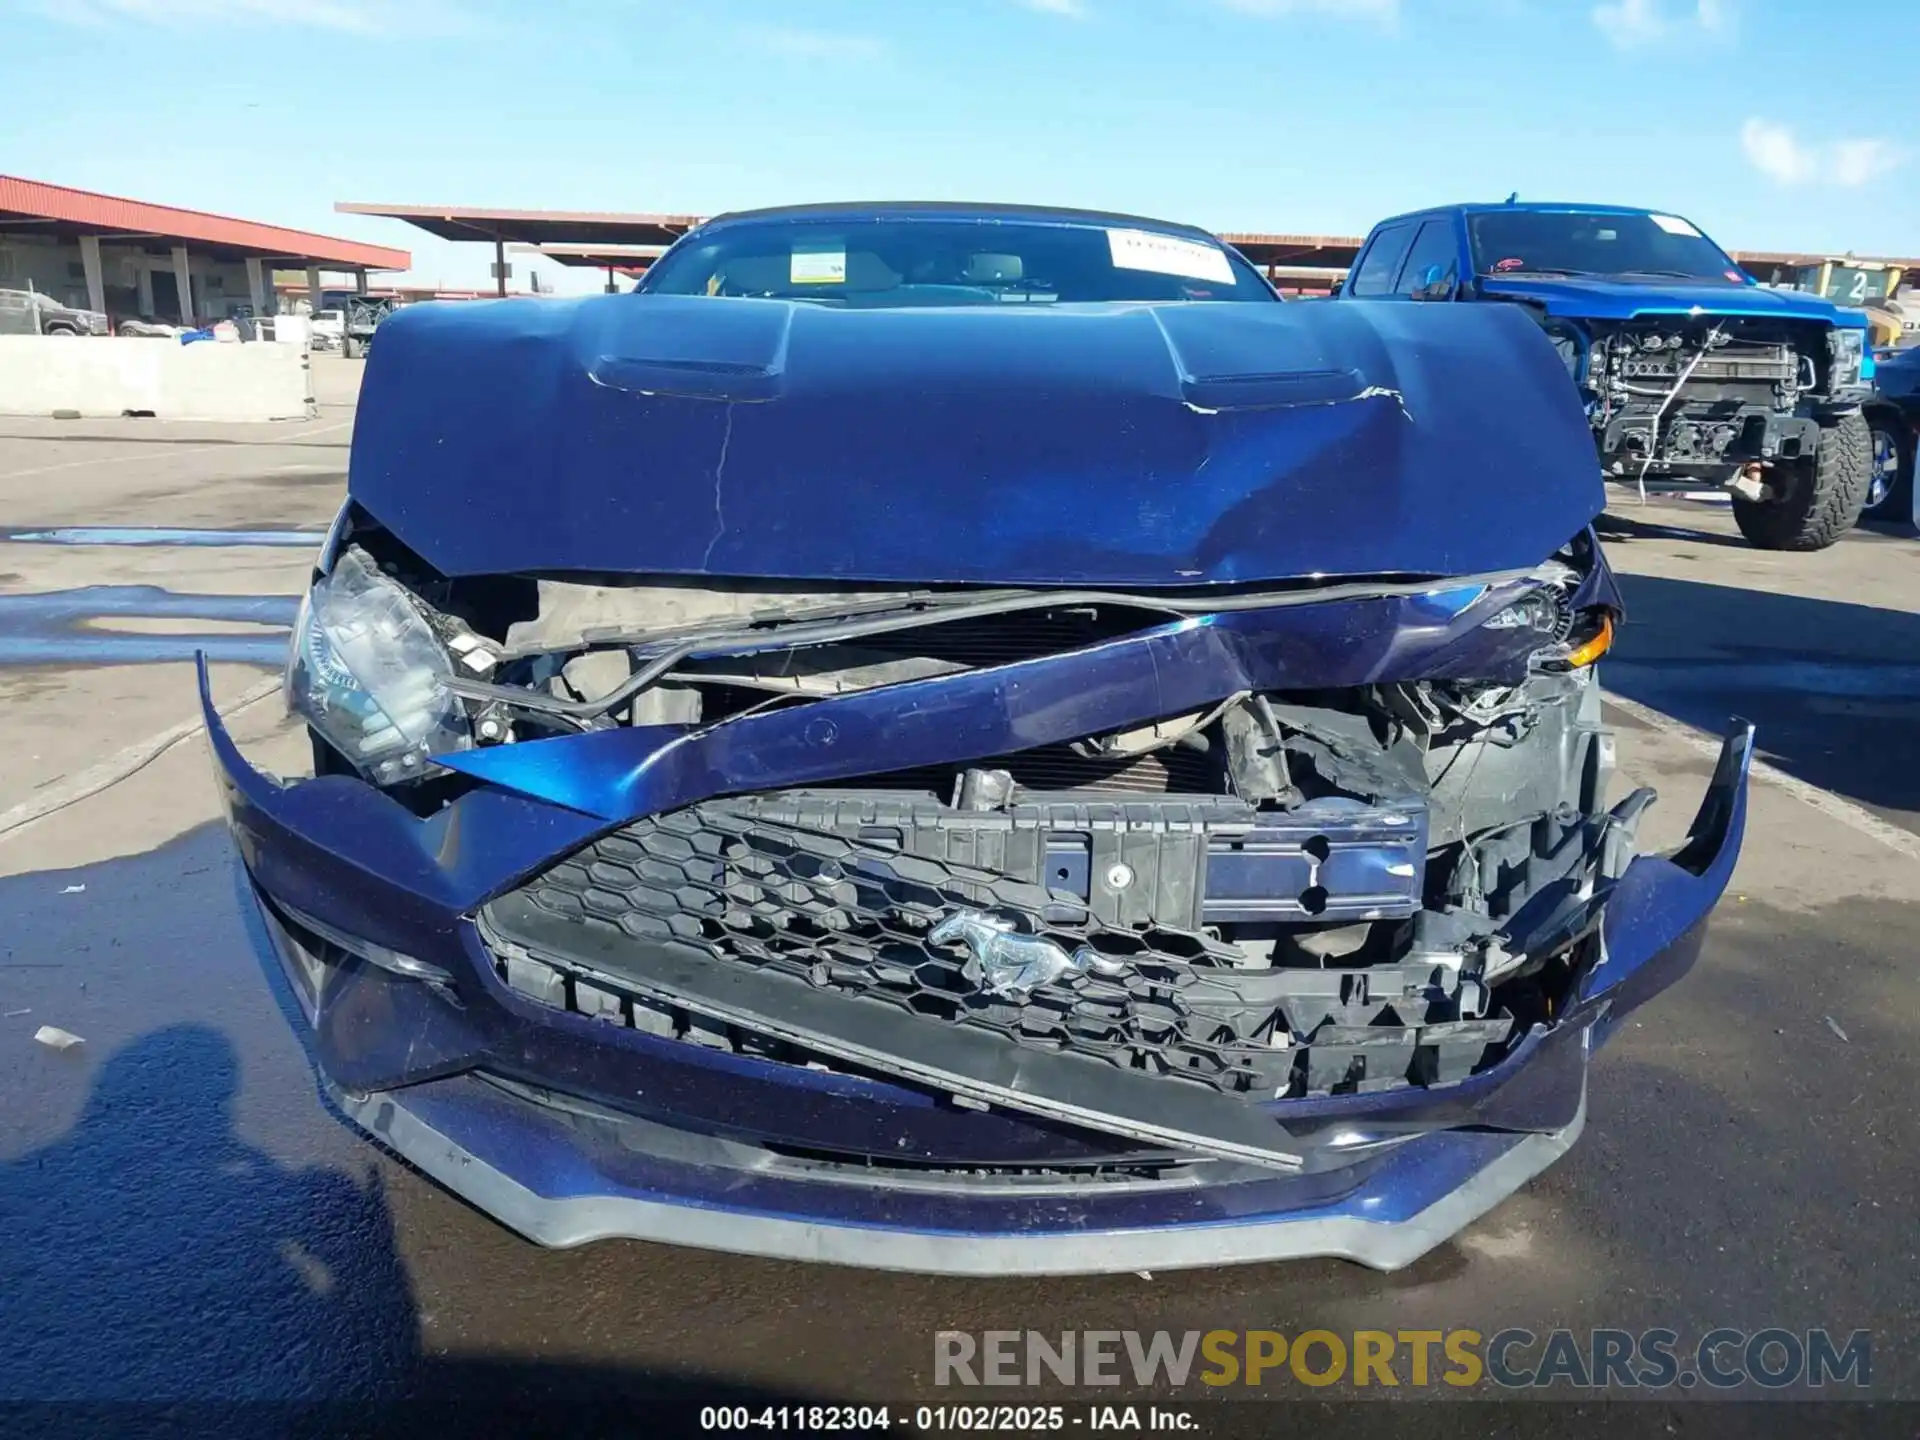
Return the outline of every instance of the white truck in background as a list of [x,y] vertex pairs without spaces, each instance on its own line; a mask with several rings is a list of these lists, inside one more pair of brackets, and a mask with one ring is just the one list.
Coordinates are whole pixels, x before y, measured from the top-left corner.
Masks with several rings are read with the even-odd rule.
[[345,315],[341,309],[321,309],[311,315],[311,332],[313,348],[335,350],[342,348],[345,334]]

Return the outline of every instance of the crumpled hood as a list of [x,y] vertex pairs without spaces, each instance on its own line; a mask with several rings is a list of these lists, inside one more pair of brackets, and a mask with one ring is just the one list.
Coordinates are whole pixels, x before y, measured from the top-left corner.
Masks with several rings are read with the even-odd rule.
[[1532,566],[1568,540],[1604,507],[1588,425],[1556,351],[1524,312],[1504,306],[1194,303],[846,310],[770,301],[632,295],[414,306],[383,322],[359,398],[350,494],[446,575],[574,571],[890,582],[1173,586],[1330,576],[1467,574]]
[[1757,286],[1661,279],[1616,280],[1603,277],[1521,277],[1481,276],[1477,282],[1482,294],[1495,298],[1528,300],[1542,305],[1549,314],[1574,318],[1625,320],[1641,316],[1702,314],[1763,317],[1865,327],[1865,315],[1812,295]]

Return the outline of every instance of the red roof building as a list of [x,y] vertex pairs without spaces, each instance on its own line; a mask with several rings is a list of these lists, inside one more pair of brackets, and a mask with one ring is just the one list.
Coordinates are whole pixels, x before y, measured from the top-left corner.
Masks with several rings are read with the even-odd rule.
[[340,239],[283,227],[0,175],[0,288],[35,288],[70,303],[117,315],[194,321],[224,318],[246,307],[259,314],[270,310],[270,275],[274,267],[305,268],[316,290],[321,269],[351,273],[363,287],[368,271],[407,270],[413,262],[407,250]]

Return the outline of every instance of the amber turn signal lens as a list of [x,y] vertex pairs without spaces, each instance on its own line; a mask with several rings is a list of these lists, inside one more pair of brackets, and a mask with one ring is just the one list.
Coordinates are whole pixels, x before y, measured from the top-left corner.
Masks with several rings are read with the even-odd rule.
[[1566,663],[1572,668],[1581,668],[1592,664],[1609,651],[1614,638],[1614,626],[1612,614],[1603,611],[1600,616],[1599,627],[1592,636],[1573,649],[1567,657]]

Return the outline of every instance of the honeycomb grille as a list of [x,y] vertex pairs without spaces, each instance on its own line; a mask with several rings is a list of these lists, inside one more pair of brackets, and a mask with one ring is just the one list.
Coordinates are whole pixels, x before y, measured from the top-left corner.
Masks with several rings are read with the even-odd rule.
[[[1130,1070],[1188,1079],[1231,1093],[1276,1097],[1328,1088],[1379,1089],[1468,1067],[1508,1032],[1507,1020],[1425,1025],[1432,996],[1421,985],[1369,997],[1367,976],[1347,981],[1343,998],[1358,998],[1360,1010],[1323,1000],[1310,1023],[1289,1025],[1284,1004],[1291,980],[1322,981],[1322,973],[1239,969],[1240,952],[1204,934],[1162,927],[1123,930],[1103,926],[1080,905],[1025,881],[797,826],[777,824],[721,801],[649,818],[596,841],[488,910],[489,927],[507,941],[530,945],[552,960],[552,925],[516,926],[528,914],[618,933],[638,943],[620,953],[628,980],[644,983],[650,944],[688,944],[724,961],[768,969],[843,995],[892,1005],[936,1023],[984,1027],[1014,1043],[1090,1055]],[[1069,957],[1085,948],[1110,965],[1084,966],[1018,996],[992,994],[969,946],[931,944],[930,932],[944,917],[968,908],[1012,921],[1019,934],[1053,941]],[[1324,1023],[1332,1043],[1315,1056],[1294,1037]],[[594,983],[622,979],[597,959]],[[1350,1036],[1353,1019],[1367,1030]]]

